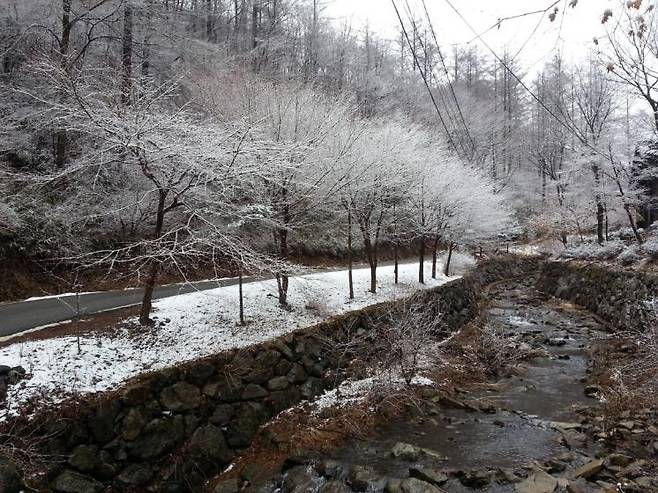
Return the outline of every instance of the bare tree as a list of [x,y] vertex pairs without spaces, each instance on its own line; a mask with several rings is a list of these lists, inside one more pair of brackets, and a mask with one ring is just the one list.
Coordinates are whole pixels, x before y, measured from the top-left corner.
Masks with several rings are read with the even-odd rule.
[[[655,62],[658,57],[657,25],[656,12],[653,4],[645,5],[640,1],[622,1],[618,9],[619,25],[608,27],[606,53],[602,55],[608,72],[618,80],[633,89],[637,95],[644,99],[651,108],[655,126],[654,131],[658,131],[658,96],[656,92],[658,84],[658,72],[656,72]],[[604,23],[613,24],[608,21],[611,16],[605,15]]]

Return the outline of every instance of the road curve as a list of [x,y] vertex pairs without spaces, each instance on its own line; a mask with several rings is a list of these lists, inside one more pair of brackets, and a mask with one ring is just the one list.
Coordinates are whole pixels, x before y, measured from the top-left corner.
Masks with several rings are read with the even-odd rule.
[[[10,303],[0,304],[0,338],[11,336],[29,330],[70,320],[78,315],[83,317],[107,311],[139,305],[142,301],[143,289],[139,288],[113,291],[105,291],[57,296]],[[157,287],[154,293],[154,299],[159,299],[197,291],[201,291],[239,284],[238,277],[218,280],[176,284]],[[345,266],[317,269],[316,272],[325,272],[346,270]],[[242,280],[245,284],[260,281],[266,279],[261,277],[246,277]],[[415,259],[400,260],[400,264],[417,263]],[[360,263],[354,265],[354,269],[367,268],[367,264]],[[380,266],[393,265],[392,261],[380,262]]]
[[[142,302],[143,288],[135,288],[125,290],[109,291],[57,296],[11,303],[0,304],[0,337],[10,336],[24,331],[69,320],[79,315],[85,316],[111,310],[137,305]],[[238,283],[238,278],[179,284],[157,287],[154,293],[154,299],[159,299],[197,291],[209,290],[219,287],[234,285]],[[256,282],[259,278],[245,278],[244,283]]]

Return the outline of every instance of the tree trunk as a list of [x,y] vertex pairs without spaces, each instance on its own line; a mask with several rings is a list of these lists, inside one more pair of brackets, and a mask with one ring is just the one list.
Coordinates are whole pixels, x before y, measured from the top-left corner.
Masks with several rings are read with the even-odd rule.
[[377,277],[376,273],[377,269],[377,264],[375,263],[370,266],[370,292],[374,294],[377,292]]
[[432,259],[432,278],[436,280],[437,274],[437,261],[438,239],[435,239],[433,244]]
[[352,300],[354,299],[353,270],[353,258],[352,235],[352,217],[351,212],[352,211],[348,210],[348,275],[349,295],[349,299]]
[[594,176],[596,189],[595,194],[597,226],[597,239],[599,244],[603,245],[605,241],[604,231],[605,227],[605,210],[601,193],[601,180],[599,166],[593,163],[592,170]]
[[255,1],[252,8],[252,20],[251,18],[252,27],[252,40],[251,44],[252,52],[252,62],[253,70],[256,71],[258,70],[258,58],[257,49],[259,45],[258,21],[258,17],[259,11],[258,6]]
[[66,65],[66,58],[68,54],[70,45],[70,38],[72,27],[71,19],[70,18],[71,12],[71,8],[72,0],[62,0],[62,35],[60,45],[60,56],[62,57],[62,61],[63,65]]
[[449,276],[450,268],[450,267],[452,256],[454,246],[455,245],[451,242],[450,241],[449,246],[448,254],[444,271],[445,276]]
[[206,11],[207,9],[206,16],[206,38],[208,42],[213,41],[214,37],[213,36],[213,15],[212,0],[206,0]]
[[399,248],[397,242],[398,241],[395,241],[394,246],[394,280],[395,284],[399,284]]
[[152,302],[154,290],[160,270],[160,264],[156,262],[152,264],[148,277],[147,277],[144,288],[144,292],[140,312],[139,321],[141,325],[148,325],[152,323],[150,316],[152,308]]
[[141,73],[142,77],[148,77],[150,69],[150,50],[149,43],[150,45],[151,27],[151,20],[153,16],[153,0],[148,0],[146,4],[147,5],[146,14],[146,19],[145,21],[146,25],[144,29],[145,33],[143,40],[142,47],[142,54]]
[[604,207],[602,203],[598,202],[597,205],[597,211],[596,215],[597,219],[597,238],[599,245],[603,245],[605,241],[604,231],[605,227],[604,225],[605,221],[605,212]]
[[[70,44],[70,38],[72,29],[71,14],[71,8],[72,0],[62,0],[62,31],[59,54],[61,58],[61,65],[63,70],[68,73],[69,68],[68,59]],[[60,129],[55,133],[54,152],[55,167],[59,169],[63,168],[66,162],[68,145],[68,136],[65,129]]]
[[397,223],[397,206],[395,203],[393,206],[393,214],[394,218],[393,225],[394,229],[393,234],[394,260],[394,283],[397,285],[399,282],[399,255],[398,240],[397,236],[398,232]]
[[648,99],[653,111],[652,110],[654,120],[654,124],[657,132],[658,130],[658,102],[646,96],[644,97]]
[[424,236],[420,238],[419,253],[419,283],[423,284],[425,283],[424,274],[424,268],[425,246],[425,240]]
[[[277,281],[279,304],[283,307],[288,307],[287,297],[289,284],[289,276],[284,273],[277,273],[276,277]],[[288,238],[288,230],[284,228],[280,228],[277,235],[279,242],[279,256],[281,260],[287,260],[289,255]]]
[[132,63],[133,41],[133,13],[131,4],[127,2],[124,8],[124,29],[122,43],[122,67],[123,71],[122,76],[122,95],[121,97],[123,105],[127,106],[130,105],[132,88]]
[[367,259],[370,267],[370,293],[376,293],[377,287],[377,279],[376,275],[377,265],[377,253],[375,248],[369,238],[364,238],[364,245],[366,252]]
[[628,220],[638,244],[643,245],[643,239],[638,230],[637,224],[634,218],[631,206],[627,203],[625,191],[620,179],[618,170],[613,164],[613,169],[615,177],[615,181],[618,187],[622,201],[624,210],[625,210]]
[[[157,260],[153,260],[150,271],[145,283],[139,321],[143,325],[147,325],[151,323],[150,315],[152,307],[153,292],[155,287],[160,270],[160,265]],[[162,189],[159,193],[155,230],[154,231],[156,240],[162,233],[164,223],[165,205],[167,194]]]

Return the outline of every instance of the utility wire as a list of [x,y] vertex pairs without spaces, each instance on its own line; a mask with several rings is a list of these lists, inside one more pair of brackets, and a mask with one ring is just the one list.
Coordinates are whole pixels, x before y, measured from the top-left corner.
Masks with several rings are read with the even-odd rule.
[[490,27],[484,31],[478,34],[476,31],[472,30],[475,35],[476,36],[465,44],[469,44],[478,39],[482,36],[497,28],[499,29],[504,22],[539,14],[545,14],[551,9],[557,6],[562,0],[557,0],[543,10],[538,10],[501,18],[494,24]]
[[444,0],[471,31],[476,35],[476,39],[479,39],[485,47],[523,88],[542,108],[562,126],[577,138],[584,145],[597,154],[603,157],[607,160],[608,156],[604,154],[598,149],[585,140],[576,129],[564,121],[551,110],[511,69],[497,54],[485,40],[479,35],[468,21],[454,5],[451,0]]
[[[451,124],[451,128],[453,128],[455,133],[458,137],[460,146],[467,156],[468,152],[462,141],[461,137],[459,135],[460,131],[458,127],[455,123],[456,119],[451,108],[443,94],[441,85],[437,83],[436,88],[444,108],[447,115],[446,120]],[[415,39],[417,38],[421,48],[425,56],[425,60],[427,61],[429,53],[427,45],[419,35],[419,30],[408,3],[408,0],[405,0],[408,18],[413,28]],[[430,68],[428,75],[429,82],[432,83],[433,70]]]
[[421,0],[425,13],[437,50],[445,74],[449,85],[450,91],[455,102],[460,118],[472,147],[472,156],[477,152],[477,147],[472,137],[457,97],[443,56],[432,21],[429,15],[425,0]]
[[393,6],[399,21],[403,34],[412,53],[414,61],[420,73],[426,88],[430,96],[432,102],[439,117],[439,119],[447,135],[449,141],[459,156],[460,154],[443,117],[440,110],[425,74],[421,66],[417,55],[412,44],[403,20],[395,0],[390,0]]

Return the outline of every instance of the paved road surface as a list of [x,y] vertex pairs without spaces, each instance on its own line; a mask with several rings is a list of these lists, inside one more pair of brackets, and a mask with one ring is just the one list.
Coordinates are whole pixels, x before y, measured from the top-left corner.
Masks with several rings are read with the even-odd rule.
[[[139,288],[126,290],[94,292],[96,293],[79,294],[79,301],[76,295],[68,295],[10,303],[0,304],[0,338],[16,334],[28,330],[69,320],[77,315],[79,303],[79,313],[84,316],[140,304],[142,300],[143,289]],[[155,290],[154,299],[164,298],[196,291],[200,291],[238,284],[238,278],[231,278],[221,280],[179,284],[159,287]],[[256,282],[263,278],[250,278],[244,277],[244,283]],[[320,269],[324,271],[336,271],[345,270],[345,267]],[[416,260],[400,260],[401,264],[418,262]],[[380,266],[393,265],[391,261],[380,262]],[[354,268],[367,268],[365,264],[355,264]]]
[[[27,330],[68,320],[74,317],[78,312],[78,303],[80,314],[87,315],[120,308],[137,305],[141,303],[143,291],[140,287],[135,289],[80,294],[79,303],[76,295],[67,295],[59,297],[51,297],[12,303],[0,304],[0,337],[11,335]],[[223,286],[234,285],[238,283],[238,279],[226,279],[215,281],[209,281],[157,287],[153,298],[158,299],[196,291],[212,289]],[[245,278],[244,283],[255,282],[257,278]]]

